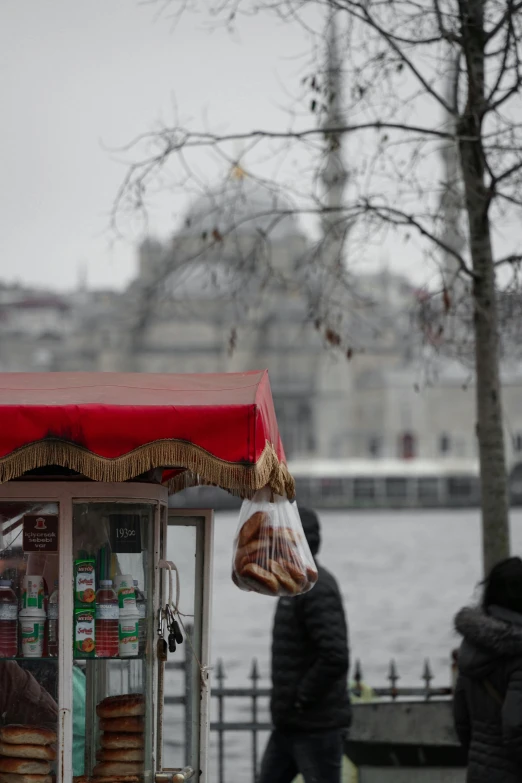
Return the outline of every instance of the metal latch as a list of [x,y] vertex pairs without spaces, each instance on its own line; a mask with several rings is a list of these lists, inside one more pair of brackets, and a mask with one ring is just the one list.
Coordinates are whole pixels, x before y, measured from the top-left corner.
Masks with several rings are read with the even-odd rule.
[[155,774],[155,783],[183,783],[193,777],[195,771],[190,767],[186,767],[180,770],[166,771]]

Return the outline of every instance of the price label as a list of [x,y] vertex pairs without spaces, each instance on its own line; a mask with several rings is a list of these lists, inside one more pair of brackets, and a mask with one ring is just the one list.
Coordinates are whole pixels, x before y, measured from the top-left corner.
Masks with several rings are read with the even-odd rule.
[[139,515],[125,514],[113,514],[109,516],[110,530],[110,540],[111,548],[114,553],[141,553],[141,520]]

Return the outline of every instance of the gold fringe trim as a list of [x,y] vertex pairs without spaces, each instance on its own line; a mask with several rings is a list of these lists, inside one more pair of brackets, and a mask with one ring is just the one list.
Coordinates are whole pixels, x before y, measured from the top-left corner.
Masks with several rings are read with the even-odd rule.
[[184,472],[168,482],[169,491],[178,491],[183,488],[200,484],[214,485],[244,497],[249,496],[268,484],[277,494],[286,494],[291,500],[295,494],[294,482],[285,464],[280,463],[272,446],[268,441],[258,461],[255,465],[233,463],[222,460],[196,445],[183,441],[167,440],[153,441],[117,458],[102,457],[78,445],[57,439],[45,439],[27,445],[0,459],[0,484],[19,477],[30,470],[51,465],[56,465],[73,470],[95,481],[106,482],[124,482],[157,467],[185,468]]
[[[256,491],[268,485],[275,494],[286,496],[292,501],[295,497],[295,483],[285,464],[279,463],[276,456],[277,470],[267,473],[265,469],[259,471],[255,481],[250,480],[247,487],[243,481],[240,486],[225,486],[214,481],[207,480],[204,476],[196,474],[189,469],[185,470],[171,479],[167,483],[170,493],[174,494],[190,487],[203,486],[218,486],[227,490],[230,494],[244,498],[251,498]],[[259,461],[256,466],[252,466],[243,470],[258,470],[259,466]]]

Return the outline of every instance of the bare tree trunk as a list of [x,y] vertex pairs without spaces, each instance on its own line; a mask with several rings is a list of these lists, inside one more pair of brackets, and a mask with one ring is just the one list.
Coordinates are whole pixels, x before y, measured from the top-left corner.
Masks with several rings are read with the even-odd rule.
[[485,186],[485,160],[482,139],[482,122],[485,106],[484,42],[483,0],[460,0],[459,4],[468,82],[467,104],[459,123],[461,162],[469,224],[470,251],[474,276],[473,293],[475,345],[477,418],[482,496],[482,526],[484,571],[487,575],[495,563],[509,555],[509,517],[507,475],[504,445],[501,391],[499,373],[498,324],[494,263],[491,241],[489,214],[490,196]]

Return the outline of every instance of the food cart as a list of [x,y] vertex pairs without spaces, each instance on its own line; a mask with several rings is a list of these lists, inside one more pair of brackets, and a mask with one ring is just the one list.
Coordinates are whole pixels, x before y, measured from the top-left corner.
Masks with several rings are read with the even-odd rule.
[[[82,780],[125,782],[207,781],[212,545],[212,511],[168,510],[168,494],[196,484],[212,484],[244,497],[267,485],[277,493],[293,497],[293,482],[287,470],[275,416],[268,375],[265,371],[216,375],[162,375],[87,373],[0,374],[0,702],[0,772],[21,783]],[[194,662],[186,691],[188,728],[180,732],[179,750],[164,754],[165,743],[177,727],[164,727],[165,661],[183,641]]]

